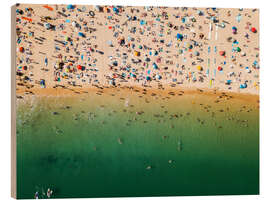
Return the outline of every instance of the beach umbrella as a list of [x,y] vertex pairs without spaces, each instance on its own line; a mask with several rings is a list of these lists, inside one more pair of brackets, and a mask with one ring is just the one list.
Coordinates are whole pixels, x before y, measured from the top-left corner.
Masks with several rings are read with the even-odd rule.
[[40,84],[41,86],[45,86],[45,80],[43,79],[41,79]]
[[244,89],[247,88],[247,84],[245,83],[241,84],[240,85],[240,89]]
[[218,66],[218,71],[222,71],[224,69],[220,66]]
[[153,63],[153,67],[154,69],[158,69],[158,67],[156,63]]
[[221,51],[219,52],[220,56],[225,56],[226,54],[226,52],[225,51]]
[[147,81],[151,81],[151,77],[149,76],[147,76],[146,79]]
[[136,51],[134,51],[134,55],[136,56],[140,56],[140,52]]
[[106,13],[110,13],[110,9],[109,8],[105,6],[103,9],[104,12]]
[[84,33],[80,32],[79,31],[78,36],[82,37],[86,37]]
[[150,62],[152,60],[148,57],[146,57],[145,60],[146,62]]
[[23,10],[20,9],[16,9],[16,13],[18,14],[22,14],[20,15],[24,14]]
[[234,25],[232,28],[233,35],[234,34],[238,33],[237,32],[237,29]]
[[256,33],[257,33],[257,29],[254,27],[252,27],[251,30],[251,32]]
[[186,22],[186,18],[184,17],[181,19],[182,23],[185,23]]
[[73,5],[69,4],[68,6],[67,4],[67,9],[70,9],[68,10],[73,9],[76,7]]
[[182,41],[183,39],[183,35],[179,33],[178,32],[176,36],[177,40],[178,40]]
[[19,50],[22,54],[24,51],[24,47],[19,47]]
[[230,85],[232,81],[231,80],[227,80],[225,84],[228,85]]
[[119,13],[119,9],[116,7],[114,7],[113,10],[115,13]]
[[198,71],[202,71],[203,70],[202,66],[198,65],[200,66],[197,66],[197,69]]
[[143,20],[140,20],[140,25],[145,25],[147,23]]

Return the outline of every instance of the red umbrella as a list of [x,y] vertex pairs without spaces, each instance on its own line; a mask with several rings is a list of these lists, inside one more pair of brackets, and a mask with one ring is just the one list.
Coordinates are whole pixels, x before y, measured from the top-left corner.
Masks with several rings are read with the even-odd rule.
[[24,48],[22,47],[20,47],[19,50],[20,52],[24,52]]
[[222,56],[225,56],[226,52],[225,51],[221,51],[218,53]]
[[252,27],[251,30],[251,32],[256,33],[257,31],[255,27]]
[[82,70],[82,66],[81,65],[77,65],[77,69]]
[[218,66],[218,71],[222,71],[224,69],[220,66]]

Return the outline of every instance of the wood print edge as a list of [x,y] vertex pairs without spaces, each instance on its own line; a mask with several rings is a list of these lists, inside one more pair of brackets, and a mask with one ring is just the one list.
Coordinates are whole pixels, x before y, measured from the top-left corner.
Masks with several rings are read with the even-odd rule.
[[16,153],[16,70],[16,42],[15,44],[16,38],[16,5],[11,6],[11,197],[16,198],[17,198],[17,168],[16,160],[17,162]]

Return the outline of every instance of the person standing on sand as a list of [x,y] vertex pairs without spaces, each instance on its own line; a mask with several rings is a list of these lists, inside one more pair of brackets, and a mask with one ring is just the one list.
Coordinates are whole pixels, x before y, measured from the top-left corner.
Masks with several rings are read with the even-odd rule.
[[45,62],[45,65],[47,68],[48,64],[48,59],[46,55],[44,62]]

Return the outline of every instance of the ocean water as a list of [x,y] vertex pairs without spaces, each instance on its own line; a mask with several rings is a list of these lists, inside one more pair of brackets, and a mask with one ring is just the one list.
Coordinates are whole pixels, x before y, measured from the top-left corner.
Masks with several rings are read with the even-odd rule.
[[257,100],[249,96],[238,97],[229,95],[196,93],[191,94],[175,92],[175,96],[165,93],[143,93],[129,90],[109,90],[100,94],[95,92],[69,96],[32,97],[19,102],[17,108],[17,194],[19,199],[26,198],[34,198],[34,194],[38,191],[41,198],[46,198],[45,194],[48,188],[53,189],[53,198],[94,197],[158,196],[205,195],[224,195],[259,194],[259,112]]

